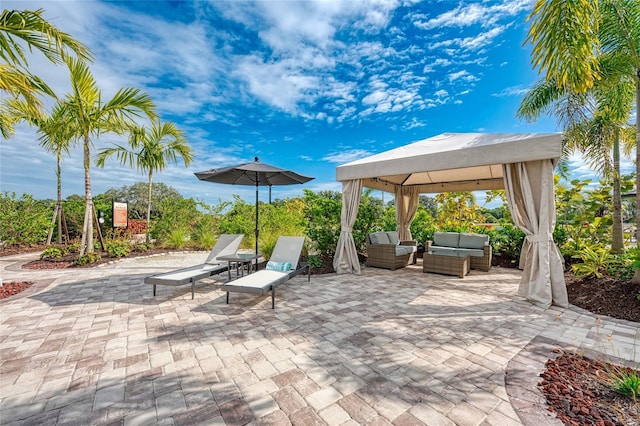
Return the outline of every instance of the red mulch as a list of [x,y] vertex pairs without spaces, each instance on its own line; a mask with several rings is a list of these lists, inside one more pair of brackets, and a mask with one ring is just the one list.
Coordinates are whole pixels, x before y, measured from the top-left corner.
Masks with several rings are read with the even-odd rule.
[[7,283],[3,283],[0,287],[0,300],[14,295],[19,293],[23,291],[29,287],[34,283],[31,282],[11,282]]
[[[640,399],[637,403],[631,398],[618,393],[611,388],[610,374],[615,373],[614,367],[610,364],[572,353],[566,353],[559,351],[561,354],[558,358],[547,360],[545,371],[541,375],[542,379],[539,385],[546,399],[549,411],[556,413],[557,418],[565,425],[575,426],[584,425],[612,426],[617,425],[624,425],[631,426],[640,424]],[[640,371],[622,367],[617,372],[624,371],[628,374],[634,372],[640,376]]]

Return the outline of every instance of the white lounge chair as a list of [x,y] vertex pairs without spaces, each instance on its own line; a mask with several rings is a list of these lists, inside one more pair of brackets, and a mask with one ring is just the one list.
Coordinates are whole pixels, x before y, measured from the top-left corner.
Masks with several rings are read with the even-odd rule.
[[234,292],[247,293],[261,295],[271,292],[272,300],[272,309],[275,309],[275,290],[278,285],[301,273],[306,270],[308,275],[308,281],[310,281],[310,265],[306,263],[299,263],[299,261],[304,242],[304,237],[284,236],[280,236],[274,248],[273,253],[267,265],[267,269],[261,270],[233,281],[226,283],[221,286],[222,290],[226,291],[226,303],[229,304],[229,293]]
[[145,278],[144,283],[153,285],[153,295],[156,296],[156,285],[166,285],[177,286],[191,283],[192,300],[194,298],[195,282],[204,278],[227,271],[229,264],[225,261],[218,261],[216,257],[235,254],[244,236],[240,234],[221,234],[206,260],[203,264],[154,275]]

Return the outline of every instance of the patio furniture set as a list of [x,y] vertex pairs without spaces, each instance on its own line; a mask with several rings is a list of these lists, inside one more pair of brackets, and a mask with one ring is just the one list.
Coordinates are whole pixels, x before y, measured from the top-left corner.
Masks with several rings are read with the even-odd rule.
[[[257,270],[257,260],[259,256],[255,254],[236,253],[244,235],[223,234],[219,238],[213,249],[203,264],[145,277],[144,282],[153,285],[153,295],[156,296],[156,285],[163,285],[177,286],[191,284],[192,300],[194,297],[196,281],[224,272],[228,272],[229,281],[223,284],[222,288],[226,293],[226,303],[229,304],[229,292],[249,293],[260,295],[271,293],[272,303],[272,309],[275,309],[275,290],[277,286],[306,271],[310,282],[310,264],[300,261],[304,241],[304,237],[292,236],[282,236],[278,238],[272,254],[264,270]],[[236,273],[236,279],[232,280],[231,272],[235,267]],[[256,260],[256,271],[253,272],[252,262]],[[244,273],[245,267],[247,271],[246,277]]]
[[[492,253],[488,235],[469,233],[445,232],[435,232],[433,241],[427,241],[425,253],[423,255],[423,272],[428,272],[453,275],[463,278],[472,269],[489,271],[491,264]],[[376,232],[368,235],[366,241],[368,257],[366,265],[394,270],[408,265],[412,256],[414,265],[416,261],[416,241],[398,241],[397,232]]]

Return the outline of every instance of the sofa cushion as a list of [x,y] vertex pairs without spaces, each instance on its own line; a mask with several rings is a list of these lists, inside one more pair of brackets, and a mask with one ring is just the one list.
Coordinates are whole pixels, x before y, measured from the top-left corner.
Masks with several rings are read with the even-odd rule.
[[370,234],[370,240],[372,244],[389,244],[390,242],[388,236],[386,232],[376,232]]
[[397,245],[401,242],[399,240],[398,233],[395,231],[387,231],[386,233],[388,237],[390,243],[393,244]]
[[454,247],[446,247],[436,246],[438,247],[431,246],[430,251],[433,254],[439,255],[443,255],[456,256],[456,248]]
[[462,248],[479,249],[483,249],[486,244],[488,243],[489,239],[489,235],[466,233],[461,233],[458,246]]
[[456,251],[456,255],[460,256],[461,257],[467,256],[478,257],[483,257],[484,255],[484,250],[480,249],[476,249],[458,248]]
[[434,234],[433,245],[445,247],[458,247],[460,234],[455,232],[435,232]]

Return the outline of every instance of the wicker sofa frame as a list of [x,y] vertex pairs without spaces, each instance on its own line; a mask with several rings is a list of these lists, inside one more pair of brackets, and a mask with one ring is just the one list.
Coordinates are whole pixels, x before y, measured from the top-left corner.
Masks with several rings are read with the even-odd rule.
[[[476,256],[470,256],[470,269],[479,270],[487,272],[490,270],[492,258],[492,249],[490,245],[486,245],[483,249],[484,254],[482,257]],[[429,252],[433,243],[432,241],[426,241],[425,252]]]
[[[413,259],[412,263],[416,264],[415,252],[401,255],[396,254],[396,244],[372,244],[368,233],[366,237],[367,259],[366,264],[367,266],[383,268],[394,270],[407,266],[412,259]],[[400,245],[416,246],[418,242],[414,241],[400,241]]]

